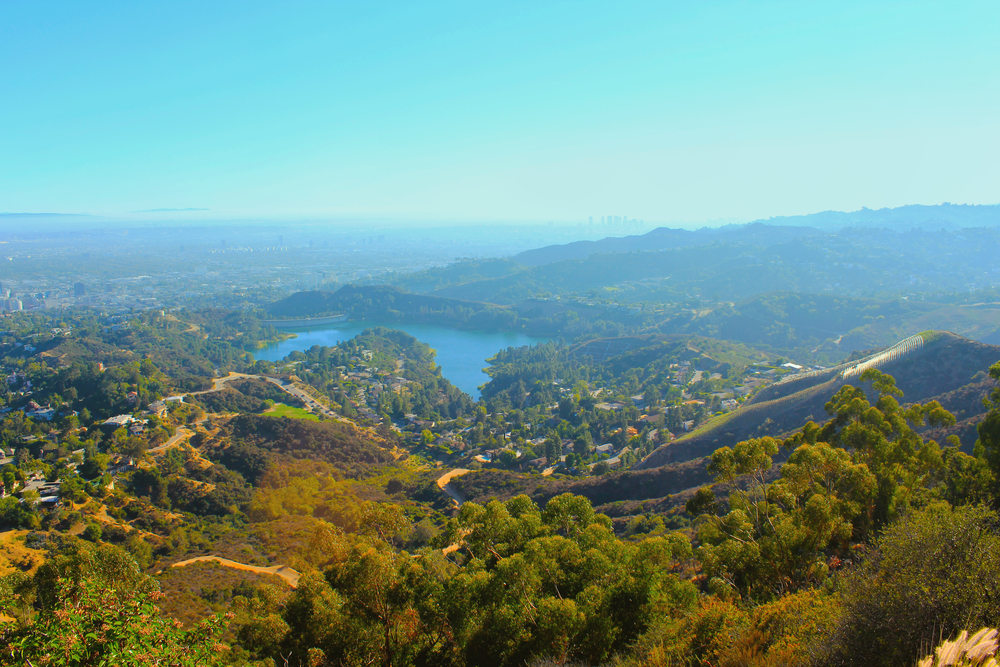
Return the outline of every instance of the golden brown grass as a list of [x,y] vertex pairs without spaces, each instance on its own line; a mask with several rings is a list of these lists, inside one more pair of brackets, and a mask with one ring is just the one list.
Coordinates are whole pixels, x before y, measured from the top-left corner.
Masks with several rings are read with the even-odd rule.
[[945,641],[937,647],[933,655],[927,656],[918,662],[918,667],[999,667],[995,656],[998,648],[998,633],[996,629],[984,628],[970,636],[967,631],[962,631],[956,639],[949,641]]
[[25,537],[31,531],[23,530],[11,530],[0,533],[0,577],[15,572],[23,572],[31,576],[44,559],[44,550],[31,549],[25,546]]

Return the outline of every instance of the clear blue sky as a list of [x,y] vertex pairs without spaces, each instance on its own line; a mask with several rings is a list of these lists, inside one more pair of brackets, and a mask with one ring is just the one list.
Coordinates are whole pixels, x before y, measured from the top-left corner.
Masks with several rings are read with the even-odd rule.
[[0,2],[0,211],[87,213],[120,217],[151,208],[209,208],[192,216],[382,216],[422,219],[576,220],[613,213],[660,222],[736,219],[919,203],[999,203],[1000,185],[1000,2],[554,2],[439,3],[421,2],[32,2]]

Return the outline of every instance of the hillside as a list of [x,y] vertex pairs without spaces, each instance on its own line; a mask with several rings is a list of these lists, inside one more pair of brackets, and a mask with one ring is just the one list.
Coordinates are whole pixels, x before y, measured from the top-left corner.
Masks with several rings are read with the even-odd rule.
[[928,300],[954,299],[954,293],[986,289],[992,302],[991,282],[983,278],[994,270],[994,259],[1000,251],[1000,228],[990,227],[949,231],[914,228],[897,231],[879,228],[852,228],[836,234],[808,228],[756,224],[730,229],[710,231],[656,230],[645,235],[548,247],[531,251],[502,262],[458,262],[450,266],[393,278],[396,285],[449,298],[509,304],[539,295],[572,295],[623,302],[737,301],[775,290],[882,299],[925,295]]
[[397,322],[428,324],[483,331],[518,331],[537,336],[564,337],[569,339],[620,334],[626,330],[633,331],[653,323],[648,315],[606,305],[576,306],[530,299],[513,305],[500,305],[471,299],[409,293],[395,286],[363,286],[347,285],[334,292],[326,291],[299,292],[270,305],[267,310],[272,316],[284,318],[314,317],[335,314],[346,314],[353,320],[369,320],[389,324]]
[[382,286],[359,287],[348,284],[334,292],[326,291],[313,291],[299,292],[270,305],[267,310],[271,315],[281,318],[294,318],[346,313],[356,320],[376,315],[382,317],[422,316],[430,321],[445,315],[455,315],[458,310],[460,316],[471,316],[491,310],[491,306],[481,303],[464,302],[452,299],[408,293],[394,287]]
[[[505,500],[522,493],[542,502],[564,492],[583,495],[609,515],[626,517],[646,512],[668,513],[681,508],[696,487],[711,482],[706,457],[720,447],[732,446],[741,440],[762,435],[780,435],[798,428],[811,419],[821,423],[828,418],[824,406],[846,381],[826,375],[771,386],[760,392],[747,407],[716,422],[710,422],[706,428],[656,449],[648,458],[629,470],[581,479],[561,477],[542,478],[495,470],[468,474],[454,480],[452,485],[469,499],[482,502],[495,498]],[[947,429],[924,429],[924,437],[937,439],[942,445],[948,435],[959,435],[963,451],[971,451],[976,436],[975,425],[987,412],[981,400],[997,385],[983,371],[1000,358],[1000,346],[987,345],[945,332],[926,333],[927,342],[921,350],[880,367],[882,371],[895,377],[904,403],[938,400],[946,409],[954,411],[959,420],[955,426]],[[600,348],[596,342],[576,349]],[[646,349],[645,345],[636,346],[637,354]]]
[[[827,419],[824,405],[843,384],[861,385],[855,377],[848,380],[827,374],[769,387],[761,391],[742,409],[709,423],[706,427],[659,448],[636,467],[646,469],[706,456],[719,447],[730,446],[743,439],[761,435],[778,435],[798,427],[810,419],[820,424]],[[895,377],[897,386],[903,391],[902,403],[935,401],[964,410],[963,419],[975,418],[987,412],[980,399],[977,407],[975,397],[984,397],[990,385],[984,377],[984,370],[1000,358],[1000,347],[976,342],[951,333],[935,332],[921,350],[881,366],[879,370]],[[972,442],[965,440],[962,445],[971,451]]]
[[595,241],[581,241],[529,250],[515,255],[512,260],[522,265],[532,267],[570,259],[584,259],[595,254],[661,250],[685,248],[712,243],[764,244],[769,245],[804,236],[820,234],[819,230],[807,227],[774,226],[759,222],[745,225],[714,229],[704,228],[697,231],[661,227],[642,235],[619,237],[610,237]]
[[947,330],[984,343],[1000,344],[1000,304],[985,304],[966,306],[911,300],[894,299],[884,300],[778,291],[711,308],[679,310],[651,328],[661,333],[686,333],[737,341],[754,348],[787,356],[799,362],[839,363],[854,351],[888,346],[916,331]]
[[606,238],[595,241],[581,241],[529,250],[513,256],[512,260],[521,265],[532,267],[569,259],[583,259],[593,254],[692,247],[710,242],[777,243],[801,236],[815,235],[851,227],[889,229],[899,231],[908,231],[915,228],[930,230],[974,228],[1000,225],[1000,205],[956,205],[945,204],[936,206],[911,205],[874,210],[865,208],[854,212],[826,211],[798,216],[784,216],[758,220],[742,225],[731,225],[720,228],[703,228],[695,231],[660,227],[642,235]]
[[807,215],[774,217],[761,221],[773,225],[809,226],[827,230],[836,230],[848,227],[874,227],[906,231],[913,228],[932,229],[957,229],[994,226],[1000,224],[1000,205],[976,205],[943,203],[939,205],[908,205],[892,208],[872,209],[864,208],[853,212],[825,211]]

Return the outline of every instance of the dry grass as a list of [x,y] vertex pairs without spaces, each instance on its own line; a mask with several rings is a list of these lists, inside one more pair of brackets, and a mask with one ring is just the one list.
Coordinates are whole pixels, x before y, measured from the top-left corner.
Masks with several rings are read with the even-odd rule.
[[934,655],[930,655],[919,661],[918,667],[999,667],[995,656],[998,648],[998,633],[997,629],[983,628],[972,636],[966,631],[962,631],[955,640],[944,642],[936,648]]
[[23,572],[32,576],[44,559],[44,551],[30,548],[25,546],[25,536],[31,531],[23,530],[11,530],[0,533],[0,577],[17,572]]

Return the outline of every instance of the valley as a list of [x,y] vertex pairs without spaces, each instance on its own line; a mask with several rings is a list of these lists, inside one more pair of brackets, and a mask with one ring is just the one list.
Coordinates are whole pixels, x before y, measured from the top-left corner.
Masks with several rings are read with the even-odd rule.
[[[798,665],[815,646],[850,648],[798,630],[804,604],[825,632],[848,632],[836,581],[853,576],[852,555],[911,518],[939,525],[941,506],[971,522],[994,501],[994,425],[1000,393],[1000,310],[988,292],[943,298],[941,294],[772,291],[766,279],[710,298],[688,283],[682,299],[622,288],[588,263],[592,283],[560,275],[563,262],[596,262],[645,275],[666,259],[667,269],[722,281],[754,243],[824,238],[821,230],[754,228],[713,250],[727,267],[671,259],[642,236],[539,249],[491,268],[465,261],[412,278],[434,288],[410,293],[404,280],[302,291],[249,309],[138,311],[110,315],[89,309],[9,314],[0,344],[7,389],[2,409],[3,487],[0,514],[8,545],[0,554],[0,612],[15,619],[44,596],[50,572],[87,572],[80,582],[117,580],[119,571],[162,592],[157,611],[193,633],[213,631],[230,665],[323,654],[330,664],[355,664],[388,650],[405,664],[514,665],[549,654],[546,636],[566,647],[562,656],[596,664],[644,665],[658,653],[728,660],[744,649],[770,661],[783,641],[796,641]],[[757,628],[757,614],[778,614],[786,624],[761,647],[747,648],[748,634],[727,650],[692,645],[702,615],[724,611],[729,622]],[[670,247],[698,250],[703,237],[660,233]],[[367,611],[373,599],[386,610],[377,622]]]

